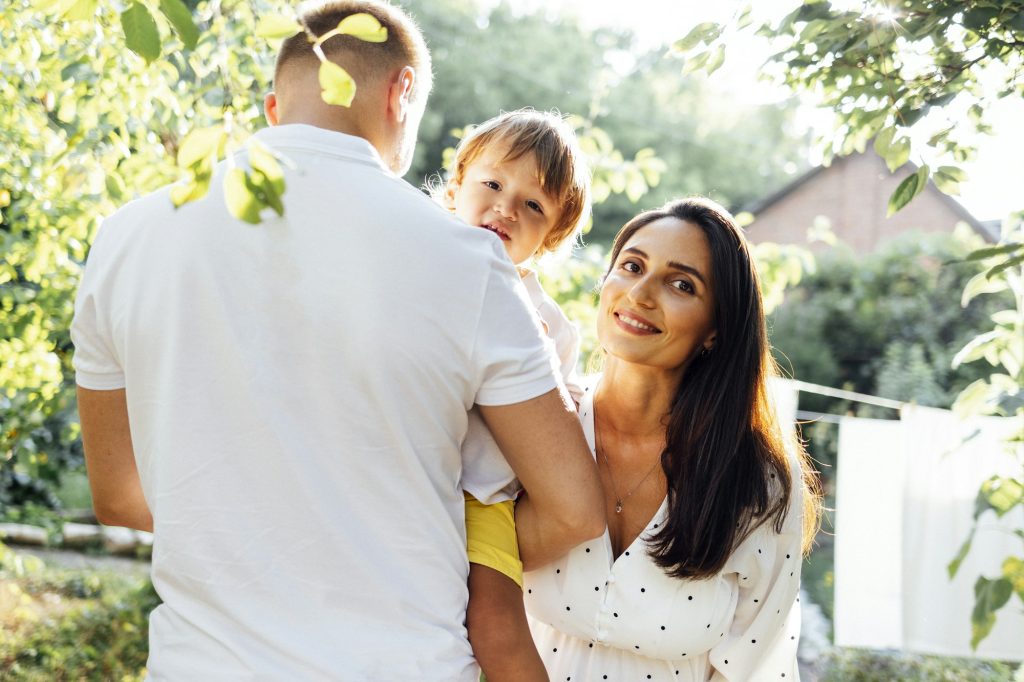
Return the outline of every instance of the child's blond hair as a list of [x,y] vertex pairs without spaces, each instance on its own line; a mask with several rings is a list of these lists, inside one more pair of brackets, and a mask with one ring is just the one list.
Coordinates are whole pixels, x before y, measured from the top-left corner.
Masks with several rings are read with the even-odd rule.
[[578,239],[591,214],[590,189],[590,172],[573,129],[561,115],[555,112],[541,112],[528,108],[505,112],[469,130],[457,147],[450,172],[447,188],[449,199],[455,187],[462,184],[467,167],[478,158],[485,148],[496,143],[504,143],[509,147],[503,161],[512,161],[532,153],[536,163],[541,188],[558,202],[560,215],[538,250],[538,254],[554,251],[567,242]]

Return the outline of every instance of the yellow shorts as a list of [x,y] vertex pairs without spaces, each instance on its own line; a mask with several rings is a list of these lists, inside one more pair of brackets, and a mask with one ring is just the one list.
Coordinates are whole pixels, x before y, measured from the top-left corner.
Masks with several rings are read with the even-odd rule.
[[467,543],[467,553],[470,562],[491,568],[507,576],[522,588],[523,580],[523,569],[518,547],[515,525],[513,501],[502,502],[490,505],[484,505],[467,493],[465,497],[465,508]]

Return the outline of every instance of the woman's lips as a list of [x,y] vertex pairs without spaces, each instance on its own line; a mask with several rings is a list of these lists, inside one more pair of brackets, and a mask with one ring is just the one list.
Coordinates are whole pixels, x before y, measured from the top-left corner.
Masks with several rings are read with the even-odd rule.
[[659,329],[643,318],[627,312],[616,312],[614,315],[618,326],[628,332],[639,335],[649,335],[662,333]]

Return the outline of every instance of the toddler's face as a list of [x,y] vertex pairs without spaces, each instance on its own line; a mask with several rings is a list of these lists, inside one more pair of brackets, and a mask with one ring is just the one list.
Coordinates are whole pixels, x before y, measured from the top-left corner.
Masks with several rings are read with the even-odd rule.
[[512,261],[518,265],[530,259],[538,250],[558,219],[560,207],[555,199],[547,194],[541,187],[534,158],[528,154],[514,160],[503,161],[507,147],[501,143],[483,151],[465,170],[461,184],[454,186],[451,196],[456,216],[469,224],[491,230],[501,238]]

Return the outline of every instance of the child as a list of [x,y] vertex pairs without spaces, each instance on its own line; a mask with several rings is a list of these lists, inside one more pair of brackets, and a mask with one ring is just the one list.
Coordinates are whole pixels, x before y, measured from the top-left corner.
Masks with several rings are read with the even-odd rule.
[[[542,289],[535,273],[525,266],[535,257],[554,250],[577,237],[590,212],[590,176],[572,128],[558,115],[525,109],[499,115],[472,129],[458,146],[449,179],[444,189],[444,204],[466,223],[493,231],[502,240],[513,262],[518,266],[524,284],[551,341],[564,382],[575,400],[579,401],[580,391],[575,375],[578,353],[578,334],[557,305]],[[474,653],[489,682],[548,679],[527,625],[522,595],[522,569],[515,532],[513,500],[518,489],[510,469],[505,465],[491,476],[494,486],[479,501],[467,494],[466,511],[467,539],[470,567],[467,626]],[[497,447],[478,414],[473,410],[463,448],[463,459],[472,462]]]

